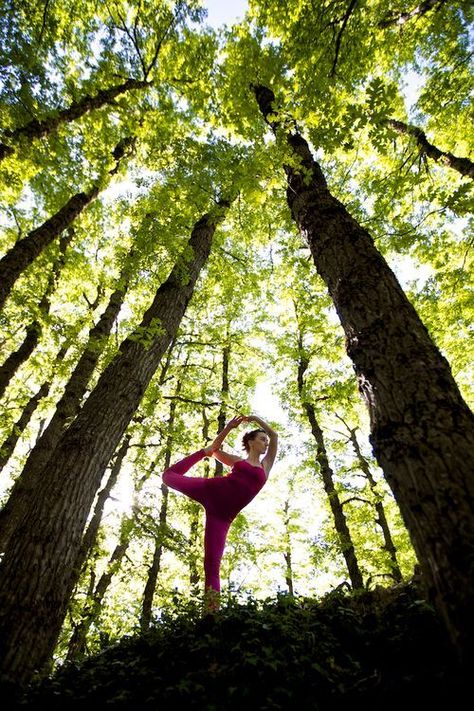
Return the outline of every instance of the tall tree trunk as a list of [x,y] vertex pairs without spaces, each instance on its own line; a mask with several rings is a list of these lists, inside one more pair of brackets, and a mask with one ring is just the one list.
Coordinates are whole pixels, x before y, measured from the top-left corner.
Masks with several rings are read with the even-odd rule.
[[[35,321],[27,326],[25,336],[22,342],[15,351],[11,352],[4,362],[0,367],[0,397],[3,396],[11,380],[21,365],[27,360],[38,344],[42,331],[41,323],[37,318]],[[38,308],[46,313],[49,307],[49,302],[44,296]]]
[[[200,523],[202,519],[202,509],[199,505],[195,505],[194,502],[190,502],[191,506],[191,518],[189,544],[190,552],[189,558],[190,578],[190,586],[192,594],[199,595],[199,587],[202,576],[201,571],[201,566],[197,564],[200,559],[200,555],[197,550],[201,548],[201,542],[199,534],[200,530]],[[202,435],[202,443],[207,444],[209,437],[210,421],[206,412],[206,405],[203,405],[202,414],[203,418]],[[204,466],[204,477],[209,479],[210,473],[210,463],[208,458],[203,460]],[[202,399],[204,403],[205,396],[203,392]]]
[[[18,421],[14,426],[10,435],[1,447],[4,452],[7,459],[11,456],[18,440],[22,435],[35,411],[40,400],[48,395],[51,386],[51,382],[46,382],[40,387],[41,394],[41,398],[36,395],[31,398],[26,405],[24,410]],[[54,365],[57,367],[64,359],[71,344],[70,339],[62,345],[54,360]],[[100,297],[101,288],[99,288],[96,300],[93,302],[87,302],[91,311],[95,310]],[[0,511],[0,540],[1,538],[3,508]],[[42,426],[37,437],[36,443],[40,440],[44,430]],[[0,460],[0,469],[4,466],[6,462],[2,457]],[[82,327],[80,324],[75,331],[76,335]],[[8,499],[4,507],[8,506]],[[0,543],[0,551],[2,549]]]
[[78,101],[72,103],[69,108],[61,110],[42,120],[34,119],[23,126],[13,130],[4,131],[3,136],[9,143],[0,143],[0,160],[15,152],[15,147],[11,145],[23,138],[32,141],[49,135],[61,125],[74,121],[91,111],[113,103],[116,97],[132,89],[142,89],[150,86],[152,82],[130,78],[124,82],[106,89],[99,90],[95,96],[86,95]]
[[[130,542],[130,517],[124,514],[121,521],[119,542],[116,546],[105,571],[94,590],[93,582],[96,576],[93,577],[92,586],[88,594],[88,601],[85,605],[80,622],[75,626],[69,642],[67,660],[78,659],[83,655],[90,626],[99,617],[103,598],[111,581],[113,576],[118,569]],[[109,476],[103,488],[98,494],[94,512],[84,535],[76,563],[76,572],[79,577],[94,546],[102,519],[105,504],[110,496],[112,490],[116,483],[125,457],[128,451],[132,434],[126,434],[114,457]]]
[[314,406],[309,400],[305,393],[304,378],[309,362],[303,350],[302,332],[299,332],[298,337],[299,352],[298,369],[298,391],[302,406],[307,416],[317,447],[317,453],[316,457],[319,467],[324,487],[334,519],[334,524],[338,537],[340,550],[345,560],[353,589],[360,589],[364,587],[363,579],[360,569],[349,529],[343,509],[343,505],[334,486],[334,473],[330,465],[325,445],[323,433],[318,423]]
[[56,448],[54,460],[49,462],[41,476],[41,485],[18,527],[18,535],[11,539],[0,564],[0,631],[5,645],[0,669],[8,679],[22,683],[30,679],[35,669],[42,669],[52,654],[64,619],[70,595],[76,581],[71,572],[75,565],[89,511],[107,465],[164,354],[177,330],[193,292],[196,281],[209,254],[216,226],[224,217],[228,202],[222,202],[213,212],[205,215],[196,223],[189,241],[168,278],[159,288],[139,327],[122,344],[118,354],[104,371],[81,411]]
[[63,394],[57,404],[55,412],[46,428],[30,453],[21,474],[15,482],[8,500],[0,513],[0,551],[5,549],[11,536],[15,533],[17,522],[21,520],[29,505],[30,499],[34,496],[42,472],[50,459],[54,457],[55,449],[62,435],[77,414],[91,377],[100,357],[106,346],[108,337],[122,305],[128,286],[130,267],[127,265],[120,276],[117,287],[111,295],[107,306],[96,324],[91,328],[86,346],[66,386]]
[[286,499],[284,509],[285,542],[285,548],[284,557],[286,566],[285,573],[285,581],[288,588],[288,592],[292,597],[294,594],[293,576],[292,559],[292,549],[290,532],[289,528],[290,524],[289,509],[289,501]]
[[198,561],[199,557],[198,550],[200,546],[199,530],[199,526],[201,519],[201,506],[190,500],[189,505],[191,509],[190,520],[189,553],[188,562],[189,560],[189,575],[190,587],[192,594],[198,594],[199,590],[199,584],[201,579],[200,570],[200,566],[198,566]]
[[444,164],[456,170],[462,175],[468,176],[474,179],[474,163],[468,158],[455,156],[449,152],[442,151],[428,141],[425,132],[416,126],[412,125],[394,119],[389,119],[386,124],[401,134],[410,135],[414,137],[421,152],[436,161]]
[[[467,660],[474,656],[474,480],[474,417],[462,398],[446,360],[441,354],[370,236],[331,194],[321,169],[314,159],[305,140],[297,133],[286,133],[286,139],[301,167],[285,166],[288,182],[287,199],[293,218],[308,242],[318,272],[327,285],[346,335],[346,349],[354,364],[361,393],[370,409],[372,449],[392,489],[413,542],[430,598],[441,615],[461,659]],[[255,87],[257,99],[265,117],[275,112],[273,92],[264,87]]]
[[[62,232],[72,225],[74,221],[97,196],[103,188],[105,184],[103,180],[86,192],[78,193],[70,198],[65,205],[59,209],[57,213],[47,220],[39,227],[33,230],[24,238],[16,242],[0,261],[0,308],[2,308],[14,285],[25,269],[30,266],[42,251]],[[115,174],[121,161],[125,155],[124,146],[135,140],[134,138],[125,138],[119,142],[112,153],[116,162],[114,168],[109,171],[109,175]]]
[[[226,344],[223,348],[222,353],[222,368],[221,391],[221,404],[218,416],[218,432],[222,431],[226,423],[227,413],[227,405],[229,394],[229,381],[230,347],[229,332],[227,328],[226,340]],[[223,464],[216,459],[215,462],[215,476],[223,476]]]
[[393,541],[382,501],[377,491],[377,485],[370,469],[369,465],[360,448],[356,433],[356,428],[351,428],[346,424],[342,418],[338,416],[345,425],[349,432],[349,437],[361,470],[364,474],[368,481],[372,491],[375,509],[377,513],[377,517],[376,521],[381,527],[384,540],[384,547],[390,556],[391,566],[391,574],[396,582],[401,582],[403,578],[398,564],[396,547]]
[[[152,614],[153,600],[157,582],[161,567],[161,562],[163,551],[167,520],[168,498],[168,488],[162,481],[161,488],[162,495],[158,526],[158,534],[154,541],[154,548],[152,562],[149,568],[143,595],[140,622],[140,627],[143,632],[147,631],[150,627]],[[164,463],[162,471],[164,471],[170,467],[174,436],[174,429],[177,403],[177,399],[171,399],[167,428],[168,432],[166,442]],[[175,390],[175,396],[179,395],[182,385],[181,379],[178,379]],[[158,462],[158,460],[155,464],[155,469]]]
[[[202,430],[202,438],[203,446],[206,447],[209,440],[210,421],[206,411],[206,407],[207,406],[203,405],[202,412],[203,423]],[[204,462],[204,477],[208,478],[210,475],[210,468],[209,459],[205,457]],[[204,392],[202,398],[204,402]]]
[[50,382],[44,382],[39,389],[29,400],[23,409],[19,419],[14,425],[10,434],[0,447],[0,471],[2,470],[12,455],[16,445],[26,428],[41,399],[48,394],[51,384]]
[[17,242],[13,246],[0,261],[0,308],[3,306],[15,283],[25,269],[30,266],[39,254],[62,232],[73,223],[73,222],[94,199],[100,192],[99,186],[95,186],[88,192],[79,193],[71,197],[59,211],[40,226],[32,231],[25,237]]
[[[39,403],[42,398],[47,396],[51,386],[51,382],[45,381],[40,388],[38,393],[29,399],[18,421],[14,426],[10,435],[2,446],[2,450],[5,454],[6,460],[4,460],[2,455],[1,464],[2,469],[12,453],[16,444],[26,428]],[[55,361],[56,366],[63,361],[67,353],[69,347],[69,343],[64,343],[56,356]],[[1,524],[3,508],[0,511],[0,538],[1,536]],[[41,432],[38,436],[37,441],[41,438]],[[4,507],[8,506],[8,499]],[[2,549],[0,544],[0,551]]]
[[[26,331],[25,338],[16,351],[12,352],[0,368],[0,397],[3,395],[10,381],[18,369],[29,357],[35,348],[43,331],[40,319],[35,319],[32,323],[27,326]],[[49,314],[50,304],[50,296],[54,289],[61,268],[64,264],[64,258],[65,252],[73,237],[74,231],[71,228],[63,233],[60,239],[59,250],[59,255],[54,264],[48,280],[47,287],[38,307],[40,313],[44,318]]]
[[122,520],[120,538],[110,558],[106,571],[102,574],[96,587],[92,592],[83,612],[81,620],[75,627],[69,642],[66,660],[78,660],[84,655],[88,631],[93,623],[97,621],[101,611],[103,599],[114,576],[119,569],[126,552],[130,543],[130,520],[128,516],[124,516]]
[[93,514],[85,532],[82,540],[76,563],[76,572],[78,577],[96,541],[101,522],[106,501],[109,499],[111,492],[117,482],[125,456],[126,457],[129,447],[132,434],[126,434],[116,453],[111,466],[110,473],[103,488],[99,491]]

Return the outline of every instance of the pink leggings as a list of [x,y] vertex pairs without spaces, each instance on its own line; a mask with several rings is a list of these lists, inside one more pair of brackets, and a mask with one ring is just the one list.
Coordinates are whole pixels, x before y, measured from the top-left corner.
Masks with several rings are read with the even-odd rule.
[[190,455],[173,465],[163,473],[163,481],[167,486],[183,493],[204,506],[206,513],[204,548],[205,590],[211,588],[216,591],[220,592],[220,566],[228,531],[231,524],[241,507],[236,507],[235,497],[232,486],[227,477],[211,478],[183,476],[193,465],[205,456],[204,449]]

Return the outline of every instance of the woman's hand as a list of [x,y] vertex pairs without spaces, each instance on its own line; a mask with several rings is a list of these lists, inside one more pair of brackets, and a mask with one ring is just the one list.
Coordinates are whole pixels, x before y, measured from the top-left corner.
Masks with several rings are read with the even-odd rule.
[[260,424],[264,421],[261,418],[256,415],[250,414],[252,415],[244,416],[244,421],[247,422],[254,422],[258,424]]
[[243,415],[238,415],[231,419],[225,426],[224,430],[230,431],[232,429],[237,427],[243,422],[247,421],[247,417]]
[[222,443],[229,432],[233,429],[239,426],[242,422],[246,421],[246,417],[242,415],[239,415],[234,417],[227,423],[223,429],[218,435],[214,441],[209,446],[204,448],[206,456],[210,456],[221,447]]

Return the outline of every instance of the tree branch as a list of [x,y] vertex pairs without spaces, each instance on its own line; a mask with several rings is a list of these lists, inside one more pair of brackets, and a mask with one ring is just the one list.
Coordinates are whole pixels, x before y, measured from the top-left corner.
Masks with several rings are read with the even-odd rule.
[[214,407],[219,406],[223,403],[219,402],[205,402],[183,397],[184,396],[173,395],[175,396],[163,396],[163,399],[178,400],[182,402],[190,403],[198,405],[205,407]]
[[336,67],[338,59],[342,37],[344,31],[351,14],[354,10],[358,0],[351,0],[350,4],[343,18],[342,25],[336,39],[336,45],[335,56],[330,75],[332,79],[335,75]]
[[383,29],[395,24],[401,26],[414,17],[421,17],[437,6],[438,6],[438,10],[447,0],[426,0],[410,11],[398,14],[399,15],[388,15],[378,23],[378,27]]
[[148,75],[154,67],[158,58],[162,45],[166,38],[168,34],[176,23],[178,23],[179,9],[173,14],[171,19],[163,34],[156,44],[154,55],[146,71],[145,78],[146,79]]
[[42,24],[38,40],[38,45],[41,45],[44,29],[45,31],[47,13],[50,2],[50,0],[46,0],[44,7],[43,12]]
[[341,501],[341,506],[345,506],[347,504],[352,501],[360,501],[367,504],[372,505],[372,504],[373,503],[368,500],[360,497],[354,496],[355,497],[350,497],[350,498],[342,502]]

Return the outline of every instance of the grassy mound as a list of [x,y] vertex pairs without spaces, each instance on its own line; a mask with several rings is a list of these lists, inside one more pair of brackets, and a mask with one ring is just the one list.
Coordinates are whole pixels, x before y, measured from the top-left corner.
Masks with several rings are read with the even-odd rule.
[[28,688],[17,703],[17,708],[84,709],[90,706],[123,709],[193,708],[198,709],[305,709],[331,711],[356,703],[365,709],[410,709],[421,703],[420,708],[452,708],[459,681],[441,626],[432,608],[421,597],[412,583],[388,589],[381,588],[360,593],[333,591],[320,600],[282,596],[264,602],[251,600],[245,605],[228,605],[213,617],[200,617],[195,607],[165,618],[146,634],[129,637],[80,664],[65,664],[54,676]]

